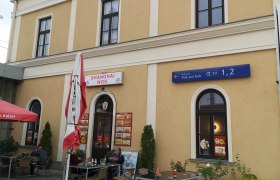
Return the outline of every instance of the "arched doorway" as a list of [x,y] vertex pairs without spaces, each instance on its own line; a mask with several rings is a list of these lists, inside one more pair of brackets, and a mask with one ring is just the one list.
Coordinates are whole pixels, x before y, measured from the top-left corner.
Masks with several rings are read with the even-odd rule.
[[92,152],[91,154],[93,158],[97,158],[99,161],[99,159],[104,157],[106,153],[106,152],[110,150],[112,145],[112,137],[113,117],[113,113],[114,107],[113,102],[110,96],[109,96],[105,94],[99,97],[96,102],[95,107],[94,117],[92,145]]

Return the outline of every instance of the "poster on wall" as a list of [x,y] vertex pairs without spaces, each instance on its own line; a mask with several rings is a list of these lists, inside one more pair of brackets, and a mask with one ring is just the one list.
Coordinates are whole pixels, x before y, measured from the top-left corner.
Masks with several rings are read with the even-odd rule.
[[86,144],[87,142],[88,129],[89,117],[89,113],[84,113],[78,125],[81,131],[80,143],[82,144]]
[[215,156],[226,156],[226,141],[225,136],[214,136],[214,140],[215,152]]
[[117,113],[116,115],[115,132],[115,138],[114,145],[119,146],[131,146],[132,125],[132,113],[122,112],[124,113]]

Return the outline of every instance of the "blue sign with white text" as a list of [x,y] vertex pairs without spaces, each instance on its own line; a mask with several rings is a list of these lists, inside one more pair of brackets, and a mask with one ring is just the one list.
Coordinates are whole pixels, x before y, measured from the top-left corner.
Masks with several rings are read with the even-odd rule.
[[239,78],[250,77],[250,64],[243,64],[241,65],[229,66],[210,68],[204,69],[190,70],[182,71],[172,72],[172,82],[175,83],[185,82],[200,81],[208,80],[223,79]]

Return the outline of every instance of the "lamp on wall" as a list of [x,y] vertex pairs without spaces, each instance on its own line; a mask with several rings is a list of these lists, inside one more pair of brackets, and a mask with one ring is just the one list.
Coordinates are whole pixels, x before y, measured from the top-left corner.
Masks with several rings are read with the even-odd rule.
[[220,124],[218,122],[214,122],[214,133],[216,133],[220,132]]

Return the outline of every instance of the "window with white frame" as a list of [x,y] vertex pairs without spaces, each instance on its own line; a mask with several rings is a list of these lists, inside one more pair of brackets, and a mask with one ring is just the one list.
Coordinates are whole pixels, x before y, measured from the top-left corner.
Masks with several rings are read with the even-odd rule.
[[31,111],[38,114],[38,120],[35,122],[28,122],[27,127],[26,134],[25,145],[31,145],[36,146],[38,141],[38,137],[40,122],[41,108],[41,104],[38,100],[34,100],[33,102],[32,100],[29,110]]
[[47,56],[49,51],[50,36],[51,26],[51,16],[47,17],[46,17],[39,20],[39,25],[38,34],[36,50],[36,57],[38,57]]
[[227,118],[226,101],[223,95],[218,91],[214,89],[209,89],[202,92],[198,97],[196,101],[196,153],[197,158],[215,159],[219,159],[228,160],[228,147],[227,124]]
[[204,27],[221,24],[224,23],[224,0],[196,0],[196,27],[199,28]]
[[106,45],[113,44],[118,42],[118,34],[119,14],[119,0],[103,0],[102,7],[102,17],[101,30],[101,34],[100,45]]

